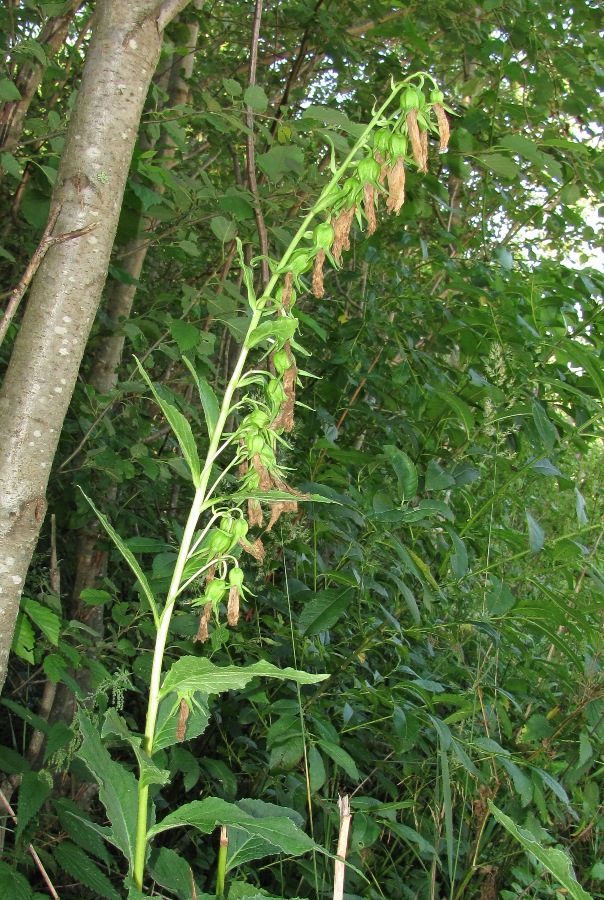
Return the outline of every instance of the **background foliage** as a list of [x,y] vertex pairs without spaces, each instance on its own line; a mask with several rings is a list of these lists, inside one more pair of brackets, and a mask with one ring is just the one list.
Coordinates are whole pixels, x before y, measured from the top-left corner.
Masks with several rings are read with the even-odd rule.
[[[351,792],[354,817],[346,885],[348,898],[556,897],[561,886],[489,811],[489,800],[543,847],[564,851],[585,891],[604,897],[601,757],[604,738],[601,541],[602,297],[604,278],[594,263],[603,190],[601,15],[596,3],[512,3],[268,3],[262,20],[258,85],[246,85],[251,4],[190,6],[171,26],[140,129],[106,291],[61,440],[48,502],[56,521],[58,564],[51,560],[50,525],[45,530],[25,593],[4,706],[0,760],[4,794],[15,791],[18,828],[8,822],[0,880],[7,896],[48,896],[26,849],[32,843],[62,896],[119,897],[121,863],[94,833],[74,824],[74,804],[102,823],[102,810],[87,790],[87,773],[74,752],[73,693],[95,714],[113,706],[135,724],[149,674],[151,628],[129,570],[93,525],[79,487],[92,496],[159,587],[167,579],[191,490],[178,449],[134,364],[134,355],[189,420],[203,449],[205,423],[181,357],[187,356],[219,392],[232,366],[247,314],[234,238],[242,240],[249,260],[259,252],[254,202],[246,167],[246,103],[254,110],[258,188],[272,255],[278,257],[325,180],[331,152],[342,155],[392,77],[430,70],[454,110],[450,150],[442,155],[431,145],[428,174],[408,171],[406,204],[368,239],[359,234],[341,269],[326,276],[324,297],[297,300],[307,353],[293,434],[281,457],[296,488],[325,497],[265,534],[266,559],[246,573],[253,590],[236,630],[214,622],[207,644],[195,643],[199,615],[183,602],[172,624],[170,654],[202,653],[219,665],[271,662],[330,675],[313,689],[262,682],[210,700],[211,724],[198,737],[157,755],[174,777],[156,796],[158,818],[177,808],[184,798],[260,799],[289,809],[316,842],[335,852],[338,793]],[[39,66],[42,77],[17,145],[1,153],[1,278],[5,292],[16,284],[46,225],[50,193],[86,51],[93,4],[83,2],[73,14],[66,41],[52,57],[37,37],[62,3],[9,3],[0,13],[5,62],[0,78],[0,101],[12,102],[22,68]],[[326,856],[253,860],[243,849],[229,897],[329,897],[333,864]],[[200,897],[213,892],[217,841],[169,830],[151,866],[160,896],[189,898],[191,865]],[[106,342],[118,334],[127,340],[114,387],[100,391],[92,374]],[[81,536],[93,533],[98,566],[80,599]],[[187,97],[171,106],[169,75],[193,54]],[[137,288],[128,320],[111,315],[111,297],[121,285]],[[131,274],[134,243],[147,251],[143,272]],[[0,350],[7,362],[17,322]]]

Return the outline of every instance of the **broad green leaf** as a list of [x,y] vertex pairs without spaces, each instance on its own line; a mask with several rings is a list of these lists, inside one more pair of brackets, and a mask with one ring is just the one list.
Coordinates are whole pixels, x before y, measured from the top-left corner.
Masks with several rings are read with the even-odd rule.
[[455,478],[447,472],[434,460],[430,460],[427,467],[425,479],[425,491],[445,490],[456,484]]
[[219,403],[214,391],[206,379],[199,375],[196,371],[192,363],[187,357],[183,357],[183,361],[193,376],[195,380],[204,412],[209,437],[213,436],[219,416],[220,410]]
[[518,166],[511,157],[498,153],[484,153],[478,156],[478,160],[482,166],[490,170],[496,175],[506,179],[513,180],[518,177],[519,171]]
[[287,175],[299,176],[304,170],[304,153],[300,147],[289,145],[273,145],[267,152],[256,155],[256,162],[263,173],[273,182],[277,182]]
[[217,666],[206,658],[180,657],[172,666],[166,675],[160,690],[160,699],[173,692],[179,697],[190,696],[198,691],[205,694],[217,694],[228,690],[243,689],[254,677],[266,677],[281,680],[291,680],[299,684],[314,684],[329,677],[323,674],[316,675],[289,668],[280,669],[271,663],[260,661],[248,666]]
[[[180,712],[180,704],[174,701],[174,697],[166,696],[159,705],[153,748],[154,753],[166,747],[176,745],[179,741],[177,734]],[[189,696],[191,706],[185,727],[184,740],[191,740],[204,732],[210,720],[210,714],[206,694],[197,692]]]
[[528,527],[530,549],[533,554],[537,553],[543,548],[544,542],[544,531],[527,509],[526,511],[526,515]]
[[451,556],[451,568],[456,578],[461,579],[467,574],[468,568],[468,557],[467,550],[463,541],[452,529],[447,528],[448,532],[453,544],[454,551]]
[[88,856],[83,849],[68,841],[61,841],[55,846],[53,854],[60,867],[75,880],[77,884],[81,884],[93,891],[95,896],[107,900],[119,900],[120,896],[109,879]]
[[101,605],[112,602],[114,598],[107,591],[99,589],[83,589],[80,593],[80,599],[85,603],[92,606]]
[[57,645],[61,629],[61,621],[58,615],[47,607],[40,603],[24,596],[21,601],[21,607],[30,619],[40,630],[51,643]]
[[350,754],[345,750],[336,744],[326,739],[319,739],[317,743],[326,755],[330,757],[332,761],[342,768],[352,781],[356,782],[360,780],[360,775],[356,763]]
[[183,353],[193,348],[199,343],[200,337],[200,333],[199,329],[191,324],[179,319],[173,319],[170,325],[170,329],[172,336],[176,342],[181,353]]
[[148,866],[149,874],[161,887],[176,894],[179,900],[190,900],[192,892],[192,871],[187,859],[173,850],[166,847],[162,847],[151,854]]
[[[256,859],[260,859],[276,853],[274,844],[261,835],[252,834],[242,829],[232,827],[229,831],[229,840],[227,854],[227,873],[235,868]],[[284,824],[287,829],[291,829],[291,824],[298,828],[302,825],[302,817],[293,810],[260,800],[243,799],[237,802],[237,807],[259,820],[268,819],[288,819]]]
[[513,780],[515,790],[519,794],[522,805],[526,806],[531,802],[533,795],[533,783],[531,780],[516,763],[500,755],[499,762],[506,770]]
[[243,97],[244,103],[252,108],[256,112],[265,112],[268,106],[269,101],[263,88],[257,85],[249,85],[245,91]]
[[434,390],[432,393],[449,405],[452,410],[456,413],[458,422],[463,426],[469,439],[474,428],[474,417],[470,406],[464,401],[456,395],[448,391],[442,390]]
[[8,79],[2,78],[0,81],[0,102],[11,101],[21,101],[21,94],[13,82]]
[[418,486],[418,475],[415,465],[408,455],[393,445],[385,445],[383,449],[385,455],[388,461],[394,470],[398,480],[398,489],[401,500],[406,501],[413,499],[417,492]]
[[315,792],[319,791],[326,781],[327,775],[321,754],[316,746],[312,745],[308,751],[308,757],[309,779],[311,791]]
[[50,785],[47,779],[40,773],[31,771],[25,773],[22,777],[19,789],[18,807],[17,816],[18,822],[15,838],[19,842],[25,828],[44,804],[50,793]]
[[163,400],[160,396],[146,372],[138,360],[135,361],[141,375],[151,390],[155,399],[172,429],[177,439],[192,476],[194,486],[198,488],[200,479],[200,461],[195,441],[190,423],[174,405]]
[[[0,154],[0,168],[4,169],[15,178],[19,180],[21,179],[22,175],[21,167],[18,161],[13,155],[14,154],[7,152]],[[7,257],[13,261],[15,261],[11,254],[6,251]]]
[[271,339],[281,348],[286,341],[291,339],[297,330],[298,324],[298,320],[290,317],[281,317],[275,321],[265,322],[254,329],[246,338],[245,346],[250,349],[262,342]]
[[127,547],[124,542],[111,525],[105,515],[98,510],[90,498],[82,491],[83,495],[93,510],[106,532],[107,532],[135,575],[149,603],[150,608],[153,614],[156,625],[158,625],[159,621],[155,598],[148,581],[135,557]]
[[142,738],[132,733],[127,726],[125,721],[113,707],[106,712],[101,734],[103,739],[110,735],[115,735],[130,746],[136,755],[139,767],[139,781],[142,786],[157,785],[163,786],[170,780],[170,771],[158,768],[146,752],[141,749]]
[[233,221],[222,216],[216,216],[211,219],[210,226],[213,233],[217,239],[223,243],[230,241],[234,238],[237,230],[235,223]]
[[137,815],[137,782],[133,774],[121,765],[113,760],[102,742],[96,727],[92,724],[84,710],[80,708],[79,719],[83,743],[75,755],[84,762],[99,787],[99,797],[105,808],[112,828],[100,830],[103,835],[123,853],[129,863],[133,863],[135,846]]
[[449,878],[453,881],[454,858],[453,845],[454,841],[453,828],[453,813],[450,775],[447,749],[445,747],[442,740],[439,740],[439,756],[442,785],[442,791],[444,811],[445,827],[445,840],[447,852],[447,857]]
[[184,826],[192,826],[205,834],[210,834],[218,826],[242,829],[248,836],[262,839],[274,848],[273,852],[296,856],[312,850],[320,850],[313,840],[303,832],[286,816],[271,816],[264,818],[257,818],[235,805],[218,798],[213,797],[183,805],[179,809],[165,817],[162,821],[151,827],[148,833],[149,838],[173,828]]
[[545,448],[548,452],[552,451],[558,439],[558,432],[548,417],[546,412],[538,401],[533,398],[532,405],[533,417],[537,430]]
[[573,900],[594,900],[580,885],[576,879],[570,858],[563,851],[556,848],[544,847],[536,841],[531,833],[517,825],[488,799],[487,802],[491,813],[523,847],[526,851],[534,856],[566,890]]
[[312,635],[317,634],[322,631],[326,631],[333,627],[354,599],[354,588],[349,587],[341,589],[326,589],[318,594],[303,607],[298,620],[298,626],[301,634]]
[[32,900],[32,891],[26,878],[5,862],[0,861],[0,896],[4,897],[11,900]]
[[34,656],[35,636],[33,629],[29,621],[22,612],[19,612],[17,618],[12,640],[11,651],[12,652],[29,663],[34,664],[35,660]]

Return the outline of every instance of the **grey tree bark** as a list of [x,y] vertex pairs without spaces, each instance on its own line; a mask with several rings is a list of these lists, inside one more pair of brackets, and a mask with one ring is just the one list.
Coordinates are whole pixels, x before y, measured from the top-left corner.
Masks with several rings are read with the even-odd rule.
[[63,423],[106,276],[130,162],[147,90],[159,58],[163,29],[189,0],[98,0],[91,42],[57,177],[52,204],[62,206],[54,233],[70,232],[96,221],[97,228],[87,236],[51,247],[33,282],[29,300],[0,394],[0,482],[4,489],[0,498],[0,692],[4,686],[11,643],[23,584],[45,514],[48,478]]

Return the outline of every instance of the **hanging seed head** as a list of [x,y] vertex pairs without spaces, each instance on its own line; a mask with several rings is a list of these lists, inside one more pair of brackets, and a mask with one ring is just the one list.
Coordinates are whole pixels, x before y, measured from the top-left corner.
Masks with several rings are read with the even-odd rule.
[[411,145],[414,158],[421,172],[427,172],[427,135],[426,131],[423,138],[418,124],[417,113],[416,109],[411,109],[406,116],[407,129]]
[[450,134],[450,130],[448,118],[441,103],[435,102],[432,107],[437,118],[440,141],[440,152],[444,152],[447,151]]
[[356,209],[356,205],[354,204],[347,209],[342,209],[335,220],[333,220],[334,234],[334,238],[332,246],[332,254],[335,261],[338,265],[342,265],[342,251],[350,249],[350,241],[349,236],[352,223]]
[[403,156],[399,156],[395,164],[387,173],[389,193],[390,195],[387,201],[387,210],[398,215],[405,199],[405,184],[406,176]]
[[377,225],[375,198],[376,197],[374,185],[369,182],[365,182],[363,189],[363,207],[367,220],[367,233],[369,237],[375,232]]
[[269,473],[262,461],[259,453],[255,453],[252,458],[252,462],[259,479],[259,485],[260,490],[264,491],[271,490],[273,483]]
[[269,522],[265,531],[269,532],[280,517],[282,513],[289,512],[297,513],[298,509],[298,504],[296,500],[288,501],[284,501],[280,500],[275,502],[271,505],[271,514]]
[[313,295],[317,298],[321,298],[325,295],[323,276],[323,267],[326,256],[326,253],[324,249],[319,249],[315,257],[314,263],[312,285],[312,289]]
[[279,352],[285,356],[284,362],[288,362],[283,374],[283,388],[286,398],[282,401],[280,410],[278,414],[271,424],[271,429],[282,428],[286,432],[292,432],[294,425],[295,391],[297,374],[297,369],[291,349],[290,341],[286,341],[283,349]]

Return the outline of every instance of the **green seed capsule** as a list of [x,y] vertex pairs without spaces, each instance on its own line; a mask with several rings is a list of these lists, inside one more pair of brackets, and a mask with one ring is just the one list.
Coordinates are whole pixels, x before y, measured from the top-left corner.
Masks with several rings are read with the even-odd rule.
[[287,397],[280,381],[276,379],[272,379],[268,384],[266,389],[267,393],[271,400],[281,403]]
[[374,135],[373,142],[374,149],[379,151],[384,159],[389,152],[391,135],[389,129],[383,128],[376,131]]
[[235,586],[242,587],[244,579],[244,574],[242,569],[236,566],[230,569],[229,574],[229,583],[231,586]]
[[275,453],[269,445],[266,443],[263,449],[260,454],[260,460],[266,467],[270,467],[275,465],[276,461]]
[[430,94],[430,103],[437,103],[442,104],[444,101],[444,93],[437,89],[433,89]]

